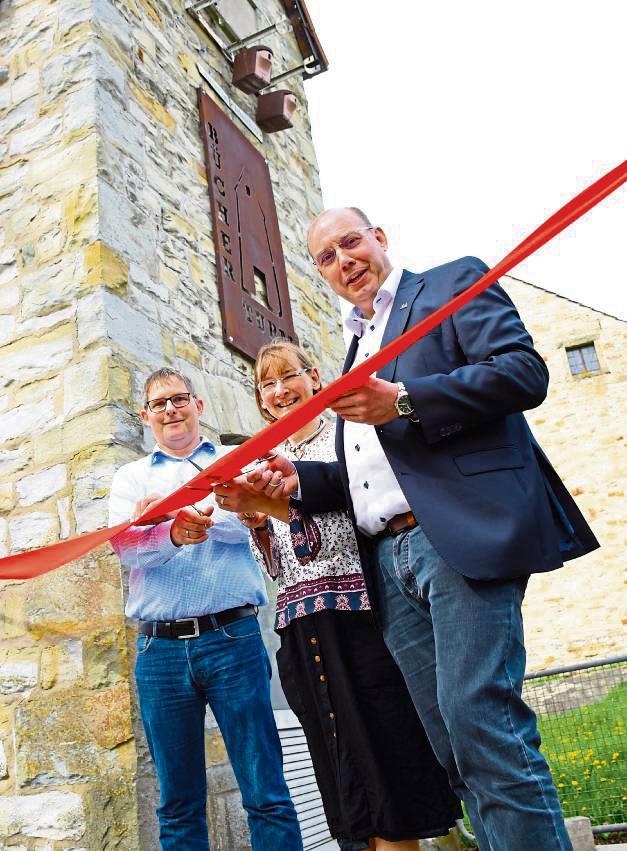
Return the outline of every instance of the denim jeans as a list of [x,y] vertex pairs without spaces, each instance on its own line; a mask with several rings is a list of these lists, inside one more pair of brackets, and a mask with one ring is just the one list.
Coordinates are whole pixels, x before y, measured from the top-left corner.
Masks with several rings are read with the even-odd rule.
[[205,708],[208,703],[220,728],[247,814],[252,848],[256,851],[302,851],[300,828],[283,774],[281,746],[270,702],[270,664],[261,636],[256,616],[252,615],[215,630],[206,631],[196,638],[185,640],[139,636],[137,642],[136,677],[141,713],[150,751],[156,766],[160,789],[159,817],[161,848],[165,851],[205,851],[209,848],[206,817],[207,789],[205,761]]
[[375,547],[375,568],[384,638],[406,680],[411,695],[437,757],[447,771],[454,791],[464,800],[481,851],[573,851],[547,763],[539,750],[540,741],[534,712],[521,699],[525,657],[521,608],[527,579],[484,581],[467,579],[447,566],[434,550],[419,526],[399,535],[380,538]]

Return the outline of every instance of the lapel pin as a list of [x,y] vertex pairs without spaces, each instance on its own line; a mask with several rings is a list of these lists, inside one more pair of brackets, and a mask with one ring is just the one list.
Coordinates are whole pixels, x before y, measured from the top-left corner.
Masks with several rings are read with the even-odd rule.
[[400,307],[399,309],[402,310],[408,307],[408,303],[403,303]]

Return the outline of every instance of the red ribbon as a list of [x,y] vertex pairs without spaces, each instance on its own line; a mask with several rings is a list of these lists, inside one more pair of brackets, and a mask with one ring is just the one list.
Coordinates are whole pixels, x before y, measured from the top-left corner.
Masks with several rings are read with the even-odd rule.
[[[515,249],[471,286],[346,374],[330,384],[296,409],[264,429],[201,472],[185,485],[163,499],[149,512],[143,513],[141,520],[146,521],[187,506],[210,493],[214,484],[234,478],[248,464],[267,453],[318,415],[340,396],[364,384],[369,376],[389,362],[526,258],[627,181],[627,161],[624,161],[574,198],[519,244]],[[127,522],[38,549],[0,559],[0,579],[27,579],[46,573],[83,555],[134,524]]]

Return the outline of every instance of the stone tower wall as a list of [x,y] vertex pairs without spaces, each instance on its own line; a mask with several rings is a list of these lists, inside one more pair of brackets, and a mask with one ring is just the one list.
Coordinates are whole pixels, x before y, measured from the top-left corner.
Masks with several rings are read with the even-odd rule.
[[[176,0],[5,0],[0,5],[0,455],[0,554],[18,552],[105,525],[108,490],[114,471],[148,447],[138,417],[144,377],[164,362],[189,374],[206,403],[203,425],[207,434],[256,431],[260,424],[253,401],[250,363],[223,346],[215,274],[213,237],[196,98],[199,62],[245,112],[254,116],[254,98],[232,89],[230,65]],[[35,848],[156,848],[154,817],[155,785],[132,694],[132,629],[127,633],[123,616],[123,584],[117,559],[105,547],[36,581],[1,583],[0,601],[0,836]],[[315,278],[304,250],[307,223],[322,206],[302,81],[289,81],[301,102],[294,129],[258,140],[240,126],[269,162],[282,236],[297,332],[316,357],[324,356],[327,375],[335,375],[342,348],[334,305]],[[218,733],[211,727],[207,735],[212,836],[215,847],[238,849],[248,844],[236,789]],[[278,71],[303,62],[293,34],[273,43]],[[284,14],[278,0],[255,4],[271,18]]]

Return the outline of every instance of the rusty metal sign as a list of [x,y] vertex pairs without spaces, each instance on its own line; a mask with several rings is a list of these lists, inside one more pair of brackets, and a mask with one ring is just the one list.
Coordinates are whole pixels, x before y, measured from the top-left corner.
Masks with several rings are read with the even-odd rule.
[[269,172],[265,159],[209,96],[198,89],[199,104],[213,222],[218,285],[225,343],[251,358],[255,357],[259,348],[273,337],[281,336],[296,342],[278,221]]

